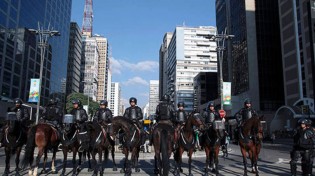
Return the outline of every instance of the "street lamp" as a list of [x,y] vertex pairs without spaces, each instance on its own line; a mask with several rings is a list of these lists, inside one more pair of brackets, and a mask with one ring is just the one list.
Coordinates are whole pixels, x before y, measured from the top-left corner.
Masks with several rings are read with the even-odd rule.
[[220,77],[220,95],[221,101],[220,99],[221,105],[221,110],[223,110],[223,76],[222,69],[223,55],[225,48],[225,40],[233,39],[234,35],[227,35],[227,31],[225,29],[225,32],[220,34],[214,34],[206,36],[206,38],[212,41],[216,41],[217,47],[216,49],[218,53],[219,59],[218,57],[219,61]]
[[60,36],[60,34],[58,31],[54,30],[50,30],[50,24],[48,25],[48,29],[44,29],[42,26],[41,28],[39,22],[38,25],[38,30],[32,29],[28,29],[28,31],[40,37],[39,38],[38,46],[40,49],[41,62],[40,63],[40,71],[39,92],[37,105],[36,118],[36,124],[38,124],[39,114],[39,109],[41,97],[42,78],[43,67],[45,56],[44,58],[46,48],[48,45],[48,39],[53,36]]

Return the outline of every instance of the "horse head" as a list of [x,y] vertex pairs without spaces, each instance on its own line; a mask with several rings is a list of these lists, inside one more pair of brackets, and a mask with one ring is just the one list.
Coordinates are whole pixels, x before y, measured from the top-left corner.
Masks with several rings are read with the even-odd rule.
[[262,140],[263,138],[263,128],[261,122],[261,118],[262,120],[263,116],[260,116],[256,115],[249,119],[244,122],[243,127],[243,134],[247,136],[252,135],[253,135],[259,139]]
[[127,119],[122,116],[116,116],[112,118],[112,122],[108,127],[108,131],[110,136],[112,140],[114,140],[116,136],[119,132],[120,130],[124,130],[125,132],[129,131],[127,130],[132,127],[132,122],[128,119]]
[[191,112],[193,113],[190,113],[186,123],[185,126],[187,125],[188,126],[192,128],[194,126],[195,126],[202,130],[206,127],[205,126],[200,117],[200,115],[201,114],[197,113]]
[[8,123],[8,133],[12,133],[16,132],[16,129],[19,128],[20,124],[19,126],[19,121],[15,120],[9,120]]

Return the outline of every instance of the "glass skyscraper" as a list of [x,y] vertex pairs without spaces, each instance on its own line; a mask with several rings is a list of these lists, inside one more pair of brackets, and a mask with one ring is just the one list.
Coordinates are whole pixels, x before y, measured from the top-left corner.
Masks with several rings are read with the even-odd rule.
[[42,103],[45,104],[49,98],[56,97],[60,98],[63,103],[65,96],[64,88],[62,90],[62,85],[67,75],[67,71],[68,49],[71,11],[72,0],[1,0],[0,3],[0,95],[10,98],[21,97],[26,103],[28,99],[31,78],[39,78],[40,64],[40,53],[37,44],[36,36],[30,33],[27,29],[38,29],[38,24],[46,30],[49,26],[51,30],[56,30],[60,32],[61,36],[49,38],[49,44],[46,49],[43,73],[42,88]]

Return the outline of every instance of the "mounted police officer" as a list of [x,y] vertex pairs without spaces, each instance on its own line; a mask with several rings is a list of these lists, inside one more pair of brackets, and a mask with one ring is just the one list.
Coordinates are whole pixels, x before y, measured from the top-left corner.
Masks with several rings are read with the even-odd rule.
[[313,151],[315,139],[315,134],[312,128],[310,128],[310,120],[308,120],[303,118],[298,121],[299,125],[295,131],[293,138],[294,140],[293,150],[291,152],[291,159],[290,163],[291,175],[296,176],[297,171],[297,164],[299,157],[300,154],[302,158],[301,168],[302,166],[302,175],[305,176],[311,176],[312,174],[313,160]]
[[256,111],[251,107],[252,103],[250,99],[246,99],[244,102],[244,106],[240,111],[235,114],[235,118],[237,122],[237,127],[234,132],[235,139],[238,140],[240,129],[240,128],[244,122],[254,116],[256,116],[258,115]]
[[205,125],[208,127],[212,126],[215,120],[221,120],[219,113],[215,110],[215,103],[213,101],[209,101],[205,112],[204,111],[203,116],[205,123]]
[[[130,106],[125,111],[123,117],[124,117],[131,120],[132,121],[134,125],[136,125],[139,130],[140,130],[141,140],[141,146],[143,149],[144,140],[145,140],[143,136],[144,132],[143,131],[143,116],[141,108],[137,106],[137,100],[135,97],[131,97],[129,100]],[[123,133],[120,133],[119,138],[120,143],[122,144],[123,138]],[[121,144],[119,147],[121,148]]]
[[[28,121],[30,117],[28,109],[26,107],[22,106],[23,103],[21,99],[19,98],[15,98],[14,101],[15,106],[9,109],[8,108],[8,112],[12,112],[16,113],[16,117],[19,122],[20,122],[21,126],[21,130],[25,133],[27,133],[27,121]],[[0,147],[2,147],[3,142],[2,142],[4,135],[4,131],[6,127],[5,125],[1,130],[0,137]]]
[[185,105],[184,102],[178,102],[177,106],[178,108],[176,112],[175,113],[175,118],[173,120],[173,124],[174,122],[176,137],[178,137],[174,140],[178,141],[179,136],[181,127],[183,127],[185,123],[186,122],[188,117],[188,113],[184,110]]
[[56,99],[50,99],[42,114],[42,116],[41,118],[47,123],[54,126],[56,128],[60,128],[60,127],[62,123],[63,114],[61,108],[57,106],[58,102],[58,100]]
[[101,100],[99,104],[99,108],[96,112],[93,118],[93,121],[95,121],[99,123],[99,124],[103,126],[103,125],[107,125],[107,124],[111,123],[112,115],[112,113],[110,109],[108,107],[107,109],[108,103],[106,100]]
[[88,144],[90,137],[89,133],[89,129],[87,129],[87,125],[86,123],[88,119],[88,116],[85,109],[82,108],[81,101],[77,99],[73,99],[75,100],[72,100],[73,108],[70,113],[71,114],[74,116],[77,127],[80,131],[83,134],[79,134],[79,140],[84,144],[81,144],[81,146],[84,145],[88,145]]

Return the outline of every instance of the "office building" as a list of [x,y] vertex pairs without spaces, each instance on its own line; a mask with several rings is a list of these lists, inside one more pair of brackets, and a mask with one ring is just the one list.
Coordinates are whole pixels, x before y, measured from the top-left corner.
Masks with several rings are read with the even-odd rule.
[[115,116],[119,116],[117,115],[120,114],[121,110],[120,112],[121,105],[120,104],[121,100],[120,96],[121,98],[121,88],[119,83],[117,82],[112,82],[111,85],[111,94],[109,104],[109,108],[112,112],[114,117]]
[[159,81],[157,80],[150,80],[150,86],[149,84],[150,89],[149,96],[149,105],[148,116],[151,115],[155,114],[156,108],[159,102]]

